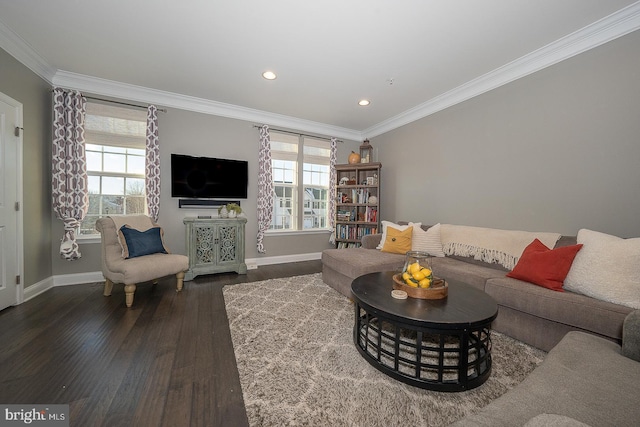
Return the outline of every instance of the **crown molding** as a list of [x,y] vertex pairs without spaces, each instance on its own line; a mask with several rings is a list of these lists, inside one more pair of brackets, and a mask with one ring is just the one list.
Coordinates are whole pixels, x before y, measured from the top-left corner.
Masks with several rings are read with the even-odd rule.
[[26,66],[43,79],[51,84],[56,69],[48,64],[46,60],[42,57],[18,35],[0,20],[0,47]]
[[377,136],[418,120],[528,75],[640,29],[640,1],[637,2],[583,28],[524,56],[417,106],[362,131],[363,139]]
[[306,132],[357,141],[361,141],[361,132],[354,130],[279,114],[249,108],[181,94],[153,89],[75,73],[62,70],[58,70],[53,78],[54,86],[77,90],[98,95],[124,99],[136,102],[146,103],[247,121],[267,124],[271,126],[284,127]]

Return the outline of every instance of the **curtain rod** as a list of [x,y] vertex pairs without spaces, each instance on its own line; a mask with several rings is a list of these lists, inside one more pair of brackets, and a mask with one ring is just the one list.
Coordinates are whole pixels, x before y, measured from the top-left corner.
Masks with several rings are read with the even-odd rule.
[[[122,105],[139,108],[147,109],[148,107],[149,106],[144,106],[117,101],[107,99],[88,96],[82,95],[87,99],[101,101],[117,104]],[[165,113],[167,112],[167,110],[158,108],[157,111]]]
[[[285,133],[293,135],[304,136],[319,139],[330,141],[331,141],[331,138],[314,135],[307,134],[285,130],[274,128],[269,127],[269,130],[272,130],[278,132]],[[254,128],[260,128],[263,126],[261,125],[253,125]],[[336,142],[343,143],[345,142],[342,140],[336,139]]]

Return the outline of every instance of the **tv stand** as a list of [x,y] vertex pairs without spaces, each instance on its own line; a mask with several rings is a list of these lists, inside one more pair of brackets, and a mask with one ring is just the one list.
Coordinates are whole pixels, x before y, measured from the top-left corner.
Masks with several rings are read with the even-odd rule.
[[206,218],[186,217],[183,221],[186,226],[186,249],[189,260],[189,269],[185,275],[184,281],[192,280],[199,275],[234,271],[240,274],[247,274],[247,267],[245,261],[245,230],[246,218]]

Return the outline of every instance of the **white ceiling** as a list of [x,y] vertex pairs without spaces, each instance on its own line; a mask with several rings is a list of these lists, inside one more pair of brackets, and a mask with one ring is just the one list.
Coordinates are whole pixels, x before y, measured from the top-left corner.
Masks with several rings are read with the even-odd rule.
[[[426,115],[640,28],[640,3],[629,0],[333,0],[318,1],[282,0],[267,1],[165,0],[0,0],[0,46],[53,84],[104,95],[183,108],[349,137],[373,136]],[[262,79],[261,73],[269,68],[279,75],[273,82]],[[372,101],[367,108],[356,103],[364,97]]]

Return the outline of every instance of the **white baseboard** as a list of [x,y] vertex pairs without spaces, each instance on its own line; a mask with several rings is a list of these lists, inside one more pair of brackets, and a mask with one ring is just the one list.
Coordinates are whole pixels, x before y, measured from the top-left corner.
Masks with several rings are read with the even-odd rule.
[[82,284],[100,282],[104,282],[104,277],[100,271],[96,272],[91,272],[61,275],[54,276],[53,280],[54,286],[61,286]]
[[258,268],[258,266],[264,265],[281,264],[285,263],[305,261],[321,259],[322,252],[318,252],[316,253],[312,253],[289,255],[247,259],[245,260],[248,269],[253,269]]
[[23,295],[23,303],[41,294],[50,289],[54,286],[54,281],[52,276],[46,279],[36,283],[28,287],[24,288]]
[[[95,272],[91,272],[61,275],[53,276],[32,285],[24,289],[24,301],[31,299],[54,287],[100,282],[104,282],[104,277],[100,271]],[[321,252],[312,253],[289,255],[246,259],[247,269],[256,269],[262,265],[268,265],[315,260],[321,259]]]

